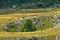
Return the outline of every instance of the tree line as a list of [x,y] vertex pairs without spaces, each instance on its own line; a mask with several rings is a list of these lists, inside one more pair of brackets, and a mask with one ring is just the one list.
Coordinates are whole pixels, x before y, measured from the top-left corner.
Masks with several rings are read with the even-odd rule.
[[16,9],[18,7],[23,9],[28,8],[40,8],[53,7],[60,7],[59,4],[60,6],[60,0],[0,0],[0,8],[12,8],[13,5],[17,6]]

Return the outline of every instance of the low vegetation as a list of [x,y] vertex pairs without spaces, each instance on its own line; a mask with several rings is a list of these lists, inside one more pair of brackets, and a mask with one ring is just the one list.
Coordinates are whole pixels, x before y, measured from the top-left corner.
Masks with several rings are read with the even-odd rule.
[[24,26],[23,26],[21,31],[24,32],[26,32],[35,31],[36,29],[35,25],[34,25],[30,19],[26,19],[24,23]]
[[54,16],[27,16],[27,17],[15,19],[12,20],[12,19],[5,23],[7,24],[4,24],[4,29],[9,32],[29,32],[37,30],[45,30],[49,28],[54,28],[54,25],[57,25],[55,24],[60,22],[56,21],[60,19],[59,18],[60,17],[56,16],[57,18],[54,18]]

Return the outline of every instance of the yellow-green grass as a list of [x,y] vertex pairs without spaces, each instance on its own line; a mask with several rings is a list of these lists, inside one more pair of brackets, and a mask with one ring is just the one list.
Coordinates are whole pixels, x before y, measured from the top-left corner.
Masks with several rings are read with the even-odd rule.
[[[60,29],[47,29],[46,31],[42,31],[40,30],[33,32],[0,32],[0,36],[43,36],[56,35],[60,35]],[[51,16],[56,15],[60,15],[60,12],[59,14],[60,11],[52,11],[53,12],[48,12],[36,13],[22,13],[24,14],[20,13],[17,13],[13,14],[15,13],[10,14],[0,15],[0,26],[2,23],[6,23],[8,20],[18,18],[29,16],[35,16],[33,15],[42,16],[48,16],[53,15]],[[0,28],[1,30],[0,31],[3,30],[4,31],[1,25]]]
[[[24,17],[29,16],[47,16],[54,15],[58,15],[60,14],[56,12],[58,11],[54,11],[50,12],[46,12],[34,13],[16,13],[8,14],[0,15],[0,24],[5,23],[7,23],[10,19],[14,20],[13,19]],[[2,29],[1,26],[0,28]]]
[[51,29],[42,30],[44,31],[38,30],[34,32],[0,32],[0,37],[3,36],[7,36],[5,37],[12,36],[24,36],[22,37],[31,36],[37,36],[35,37],[44,36],[53,36],[60,35],[60,28],[56,29],[50,28]]

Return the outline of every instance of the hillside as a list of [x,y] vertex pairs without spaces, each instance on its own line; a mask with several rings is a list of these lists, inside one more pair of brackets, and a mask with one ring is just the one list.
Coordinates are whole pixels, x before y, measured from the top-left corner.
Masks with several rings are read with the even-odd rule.
[[[41,38],[42,40],[57,40],[57,39],[60,40],[60,27],[57,26],[60,25],[60,11],[59,10],[56,11],[55,9],[54,11],[48,11],[48,12],[40,12],[38,13],[39,12],[35,13],[34,12],[32,13],[32,12],[30,13],[30,12],[20,13],[19,12],[17,13],[16,11],[15,13],[11,13],[11,14],[2,14],[2,15],[0,15],[0,40],[20,40],[20,37],[22,40],[28,40],[31,39],[31,40],[40,40]],[[57,28],[48,28],[48,29],[45,29],[46,28],[46,26],[51,27],[52,25],[49,26],[47,25],[49,21],[47,22],[47,21],[44,21],[44,23],[46,23],[44,28],[43,28],[44,30],[41,31],[41,30],[37,30],[32,32],[8,32],[4,29],[5,25],[4,24],[8,24],[8,23],[10,20],[13,20],[14,21],[14,19],[18,19],[18,18],[24,18],[24,17],[29,18],[32,17],[32,18],[35,16],[36,17],[37,16],[37,17],[40,17],[43,16],[44,18],[49,18],[50,21],[50,17],[52,17],[52,16],[54,17],[55,16],[56,17],[57,16],[59,18],[58,22],[59,21],[56,26]],[[38,25],[41,25],[38,23]],[[55,20],[56,18],[54,19]],[[49,17],[49,16],[51,16]],[[44,19],[45,20],[45,19]],[[59,24],[58,24],[59,23]],[[3,26],[2,26],[3,25]],[[19,26],[20,27],[20,26]]]
[[[53,16],[54,17],[54,15],[57,15],[57,17],[60,15],[60,13],[59,13],[60,11],[51,11],[51,12],[40,12],[40,13],[11,13],[11,14],[4,14],[4,15],[0,15],[0,32],[5,32],[5,29],[4,29],[5,27],[9,22],[11,22],[12,19],[13,21],[18,20],[18,18],[28,18],[30,17],[34,19],[34,16],[40,19],[44,17],[44,18],[48,18],[49,20],[47,23],[46,19],[44,19],[45,21],[44,24],[45,24],[45,27],[47,26],[48,28],[49,26],[48,26],[49,24],[48,23],[50,23],[51,26],[50,27],[53,25],[51,24],[52,19],[50,19]],[[38,27],[37,28],[39,28],[40,25],[42,23],[39,21],[37,23],[36,25],[38,25]],[[44,27],[43,29],[45,29]],[[39,20],[37,19],[37,20]],[[36,20],[35,21],[36,22]],[[4,25],[6,25],[4,26]],[[40,18],[39,17],[40,17]],[[58,18],[57,19],[58,19]],[[19,21],[20,22],[20,21]],[[59,23],[59,22],[58,22]],[[48,25],[47,24],[48,24]],[[20,27],[20,26],[19,27]]]

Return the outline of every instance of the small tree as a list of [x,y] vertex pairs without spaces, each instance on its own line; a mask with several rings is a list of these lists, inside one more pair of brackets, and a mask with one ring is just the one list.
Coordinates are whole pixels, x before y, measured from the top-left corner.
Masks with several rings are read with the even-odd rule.
[[26,32],[35,31],[36,29],[35,25],[34,25],[30,19],[26,19],[24,22],[24,24],[21,31],[24,32]]

